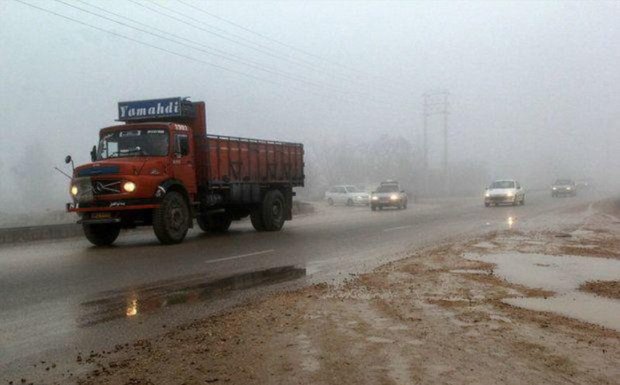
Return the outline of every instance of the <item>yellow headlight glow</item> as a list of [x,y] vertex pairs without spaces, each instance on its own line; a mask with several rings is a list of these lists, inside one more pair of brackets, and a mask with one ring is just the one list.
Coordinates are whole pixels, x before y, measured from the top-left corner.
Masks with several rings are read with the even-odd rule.
[[124,191],[128,192],[132,192],[135,191],[136,187],[135,183],[128,181],[123,184],[123,187]]
[[398,199],[398,195],[393,194],[393,195],[390,196],[391,201],[392,200],[396,200]]
[[78,187],[74,185],[72,185],[70,191],[71,195],[76,196],[77,196],[78,192]]

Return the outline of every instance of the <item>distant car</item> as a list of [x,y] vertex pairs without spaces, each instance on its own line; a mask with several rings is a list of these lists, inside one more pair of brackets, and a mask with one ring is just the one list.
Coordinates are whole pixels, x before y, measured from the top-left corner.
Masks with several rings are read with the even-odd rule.
[[371,195],[371,208],[374,212],[377,209],[383,209],[383,207],[395,207],[399,209],[407,209],[408,197],[404,190],[402,190],[398,182],[394,181],[388,181],[386,182],[382,182],[378,188]]
[[496,180],[485,190],[484,203],[486,207],[493,205],[507,204],[516,205],[525,205],[525,192],[518,181],[514,180]]
[[341,185],[330,188],[325,194],[325,199],[330,206],[337,204],[346,204],[347,206],[360,205],[369,205],[370,199],[369,194],[353,185]]
[[551,188],[551,193],[552,197],[567,196],[576,196],[577,192],[577,186],[575,182],[569,179],[557,179],[553,184]]

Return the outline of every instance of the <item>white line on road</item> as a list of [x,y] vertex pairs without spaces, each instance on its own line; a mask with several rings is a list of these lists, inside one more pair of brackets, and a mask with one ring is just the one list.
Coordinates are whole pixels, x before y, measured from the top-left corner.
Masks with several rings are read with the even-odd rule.
[[211,260],[206,261],[207,264],[214,263],[231,260],[243,258],[253,256],[265,254],[274,252],[276,250],[272,249],[267,250],[259,251],[256,252],[245,254],[234,256],[223,258],[222,258]]
[[391,231],[405,229],[410,228],[413,226],[411,225],[407,225],[405,226],[401,226],[390,228],[384,229],[383,232],[387,232]]

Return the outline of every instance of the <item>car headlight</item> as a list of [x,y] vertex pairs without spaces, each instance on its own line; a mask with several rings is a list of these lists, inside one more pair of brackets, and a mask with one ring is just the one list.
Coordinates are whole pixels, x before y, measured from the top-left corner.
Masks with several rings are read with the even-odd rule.
[[72,196],[77,196],[78,192],[79,191],[77,186],[75,185],[73,185],[72,187],[71,185],[70,192]]
[[488,192],[487,191],[484,195],[486,198],[487,196],[487,198],[491,196],[492,195]]
[[394,194],[390,196],[391,201],[392,200],[396,200],[399,199],[398,195]]
[[557,187],[552,187],[552,190],[557,190]]
[[136,187],[135,183],[130,181],[128,181],[123,184],[123,190],[127,192],[131,192],[135,191]]
[[506,195],[508,197],[513,197],[514,195],[514,193],[512,192],[507,192]]
[[372,199],[374,201],[378,200],[379,199],[378,196],[372,196],[371,200]]
[[567,190],[571,190],[571,187],[567,187]]

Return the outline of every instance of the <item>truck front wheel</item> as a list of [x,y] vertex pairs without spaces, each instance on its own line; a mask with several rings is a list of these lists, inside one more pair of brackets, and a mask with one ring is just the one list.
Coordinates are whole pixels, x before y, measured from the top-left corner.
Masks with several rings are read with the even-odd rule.
[[120,232],[121,228],[119,224],[113,224],[84,224],[82,225],[85,236],[93,245],[98,246],[108,246],[114,243],[118,236]]
[[265,231],[279,231],[283,226],[285,219],[285,210],[286,208],[283,194],[278,190],[272,190],[267,193],[263,201],[261,212],[262,212],[262,220]]
[[197,222],[202,231],[209,232],[226,232],[229,228],[231,224],[232,220],[231,216],[225,212],[219,212],[214,214],[206,215],[202,215],[197,218]]
[[165,195],[160,206],[154,210],[153,217],[153,226],[155,234],[159,241],[163,244],[174,244],[182,242],[188,232],[189,226],[189,208],[182,194],[172,190]]

